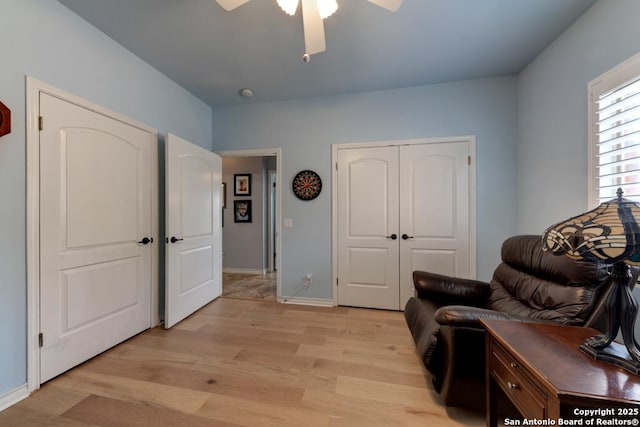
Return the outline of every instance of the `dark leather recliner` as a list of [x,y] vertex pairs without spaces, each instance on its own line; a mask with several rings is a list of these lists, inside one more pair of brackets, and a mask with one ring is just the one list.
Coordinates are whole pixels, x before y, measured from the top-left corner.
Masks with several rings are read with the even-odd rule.
[[[496,269],[490,283],[452,277],[415,270],[413,277],[417,295],[407,302],[404,313],[418,352],[431,376],[434,387],[446,405],[481,410],[485,409],[485,333],[478,320],[482,318],[540,322],[554,322],[571,325],[592,327],[601,331],[605,330],[605,317],[603,313],[603,297],[610,286],[608,269],[604,264],[573,260],[565,256],[557,256],[542,250],[541,236],[513,236],[503,243],[501,253],[502,262]],[[634,283],[638,276],[638,268],[632,268]]]

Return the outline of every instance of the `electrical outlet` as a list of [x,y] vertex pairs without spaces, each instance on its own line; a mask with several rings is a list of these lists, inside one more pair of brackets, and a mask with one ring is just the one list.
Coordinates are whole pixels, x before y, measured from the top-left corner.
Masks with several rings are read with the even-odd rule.
[[307,273],[306,275],[305,282],[308,286],[309,285],[312,283],[312,275],[311,273]]

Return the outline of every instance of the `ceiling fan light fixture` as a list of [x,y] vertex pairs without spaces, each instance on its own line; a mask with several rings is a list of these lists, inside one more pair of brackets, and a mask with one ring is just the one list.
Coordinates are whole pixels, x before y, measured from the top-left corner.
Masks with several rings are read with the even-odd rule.
[[292,16],[295,15],[298,6],[299,0],[277,0],[277,3],[282,10],[286,13]]
[[338,8],[337,0],[317,0],[317,5],[319,14],[322,19],[325,19],[335,13]]
[[[326,51],[326,45],[324,27],[324,20],[337,11],[338,7],[337,0],[276,0],[279,7],[286,13],[290,15],[295,15],[299,4],[301,4],[303,25],[303,30],[305,42],[305,53],[303,57],[304,62],[309,62],[310,55]],[[367,0],[376,5],[391,11],[397,11],[404,0]],[[250,0],[216,0],[223,8],[229,11],[235,9]]]

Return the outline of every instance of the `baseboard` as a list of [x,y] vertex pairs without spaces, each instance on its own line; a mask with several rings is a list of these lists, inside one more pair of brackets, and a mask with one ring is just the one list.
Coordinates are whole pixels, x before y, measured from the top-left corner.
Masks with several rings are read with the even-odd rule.
[[223,269],[223,273],[247,274],[258,274],[263,275],[267,273],[266,269],[250,269],[232,268],[224,267]]
[[300,297],[279,297],[278,302],[285,304],[291,304],[304,305],[326,307],[333,307],[334,305],[333,300],[325,299],[308,298]]
[[0,411],[1,411],[11,406],[28,397],[29,393],[27,383],[15,389],[10,391],[5,394],[0,396]]

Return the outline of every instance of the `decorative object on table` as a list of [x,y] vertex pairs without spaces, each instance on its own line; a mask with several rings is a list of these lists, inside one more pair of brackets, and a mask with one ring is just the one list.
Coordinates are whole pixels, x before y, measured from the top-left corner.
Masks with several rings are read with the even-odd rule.
[[234,196],[251,196],[251,174],[234,174]]
[[[623,193],[620,187],[617,192],[617,197],[601,204],[595,209],[549,227],[543,235],[542,247],[556,255],[563,254],[573,259],[583,259],[593,261],[599,261],[611,266],[611,278],[613,284],[605,298],[605,306],[607,323],[605,333],[588,338],[580,347],[582,351],[597,359],[619,366],[637,375],[640,374],[640,349],[634,337],[634,329],[638,305],[631,291],[634,285],[631,279],[630,265],[635,266],[640,265],[640,204],[622,197]],[[627,352],[617,343],[613,342],[620,329]]]
[[234,200],[234,223],[252,223],[252,217],[251,200]]
[[9,108],[0,101],[0,137],[9,134],[11,131],[11,113]]
[[292,188],[295,195],[299,199],[307,201],[315,199],[320,194],[322,187],[322,180],[316,172],[309,170],[303,170],[295,175],[292,184]]

